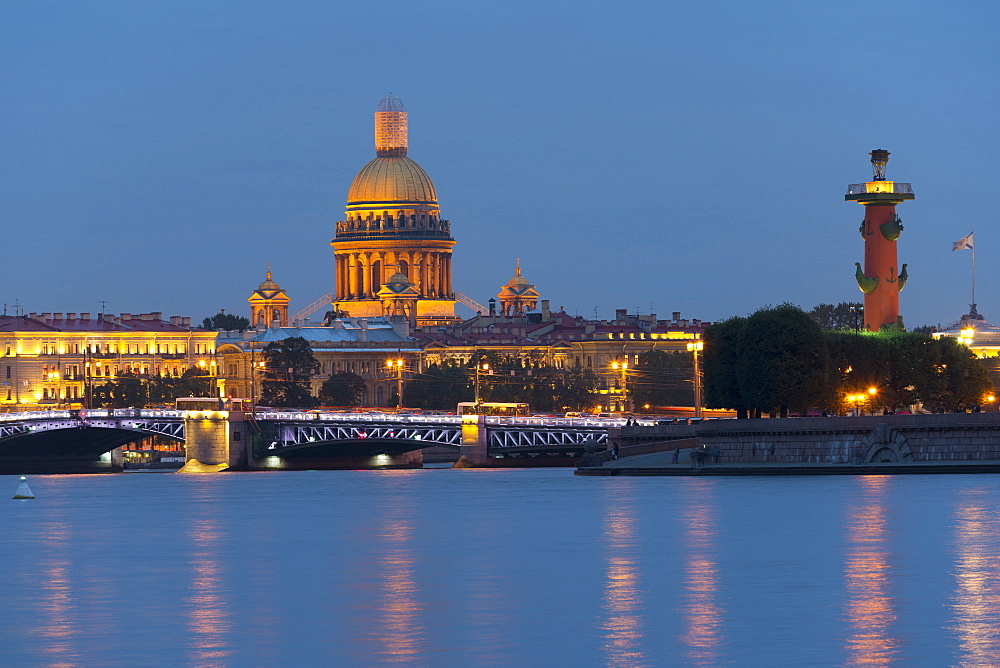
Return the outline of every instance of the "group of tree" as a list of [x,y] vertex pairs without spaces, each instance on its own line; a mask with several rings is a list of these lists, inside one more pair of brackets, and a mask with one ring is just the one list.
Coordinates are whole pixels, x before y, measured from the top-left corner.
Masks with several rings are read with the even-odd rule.
[[453,410],[459,402],[474,401],[478,365],[480,400],[490,402],[526,402],[537,412],[556,412],[591,408],[596,400],[600,379],[591,371],[579,368],[562,369],[546,364],[540,356],[518,356],[501,354],[494,351],[476,351],[469,363],[451,362],[429,365],[423,373],[417,374],[403,386],[403,403],[407,406],[426,409]]
[[217,314],[203,319],[202,326],[203,329],[232,331],[244,331],[250,327],[250,320],[245,317],[227,313],[223,310]]
[[735,317],[706,328],[704,335],[704,397],[706,407],[734,409],[742,416],[825,410],[835,414],[847,410],[846,396],[865,393],[865,410],[900,410],[917,403],[932,411],[963,410],[980,404],[994,391],[985,368],[967,347],[947,337],[936,339],[924,333],[893,331],[867,332],[853,329],[853,320],[839,329],[823,329],[814,316],[790,304],[763,308],[748,317]]
[[140,408],[156,406],[171,406],[177,397],[202,396],[215,396],[214,378],[206,375],[202,369],[195,367],[187,370],[179,377],[125,373],[120,374],[114,379],[91,387],[91,406],[97,408],[122,408],[129,407]]

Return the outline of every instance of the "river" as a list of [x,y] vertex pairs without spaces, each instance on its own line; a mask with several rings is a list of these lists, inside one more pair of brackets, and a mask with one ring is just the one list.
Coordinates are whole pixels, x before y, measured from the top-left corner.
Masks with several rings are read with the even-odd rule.
[[190,476],[164,472],[29,477],[35,500],[11,500],[18,478],[1,476],[2,516],[0,643],[4,665],[405,665],[452,666],[483,665],[666,666],[997,665],[1000,661],[1000,476],[952,475],[705,478],[574,477],[570,469],[428,470],[235,473]]

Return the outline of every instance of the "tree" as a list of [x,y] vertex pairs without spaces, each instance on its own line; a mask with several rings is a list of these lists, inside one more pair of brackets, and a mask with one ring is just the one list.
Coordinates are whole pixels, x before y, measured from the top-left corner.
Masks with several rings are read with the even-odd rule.
[[789,410],[803,411],[818,404],[826,393],[828,366],[828,352],[822,329],[816,322],[796,306],[787,303],[771,308],[763,308],[748,317],[739,339],[737,374],[741,397],[755,413],[779,411],[782,417],[787,417]]
[[470,372],[462,366],[446,362],[444,365],[430,364],[423,373],[417,374],[403,387],[403,405],[419,408],[454,411],[460,401],[473,401],[473,389],[470,380]]
[[848,329],[855,330],[864,326],[863,319],[863,304],[855,302],[842,302],[835,305],[821,303],[812,309],[808,314],[822,329]]
[[250,320],[245,317],[232,314],[227,314],[221,310],[219,314],[203,319],[202,328],[211,330],[244,331],[250,327]]
[[653,350],[639,355],[638,364],[629,373],[628,390],[632,398],[632,404],[637,407],[645,405],[666,406],[674,405],[689,406],[694,405],[693,379],[693,357],[691,353],[681,352],[666,352]]
[[365,386],[362,378],[356,374],[348,372],[337,372],[324,382],[320,390],[319,403],[325,406],[356,406],[360,404],[360,399]]
[[262,385],[262,404],[279,407],[311,407],[317,404],[316,398],[312,396],[309,387],[309,381],[319,368],[308,341],[301,337],[291,337],[270,343],[263,350],[265,365],[265,379]]
[[147,397],[143,382],[140,378],[130,373],[122,373],[115,379],[93,388],[93,405],[105,408],[119,408],[134,407],[141,408],[146,405]]
[[733,317],[727,320],[707,327],[703,333],[704,349],[702,356],[702,370],[704,377],[704,399],[706,407],[736,410],[739,418],[747,417],[748,405],[741,394],[738,375],[739,359],[739,342],[747,319],[742,317]]

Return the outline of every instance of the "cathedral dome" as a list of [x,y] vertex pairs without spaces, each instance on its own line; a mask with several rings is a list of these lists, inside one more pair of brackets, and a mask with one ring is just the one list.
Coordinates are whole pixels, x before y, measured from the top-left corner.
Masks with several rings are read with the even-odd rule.
[[415,161],[406,157],[376,157],[361,169],[353,181],[348,193],[348,205],[366,203],[410,203],[437,204],[437,197],[435,189],[428,175]]

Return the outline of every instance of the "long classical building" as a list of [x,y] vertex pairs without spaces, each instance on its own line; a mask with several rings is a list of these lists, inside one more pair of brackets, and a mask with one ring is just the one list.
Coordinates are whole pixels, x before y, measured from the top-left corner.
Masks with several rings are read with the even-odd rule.
[[191,326],[190,318],[177,316],[164,321],[160,312],[139,314],[41,313],[30,313],[26,316],[1,316],[0,321],[0,404],[4,410],[38,410],[48,408],[85,408],[89,389],[127,373],[143,376],[181,376],[187,369],[197,367],[206,375],[216,376],[215,345],[216,333]]
[[375,157],[360,170],[349,188],[345,219],[336,223],[336,236],[331,242],[335,260],[335,279],[334,310],[350,318],[404,317],[413,327],[456,322],[451,260],[455,240],[451,237],[449,221],[441,218],[436,191],[430,178],[416,162],[408,157],[408,116],[400,99],[390,94],[380,101],[375,112]]

